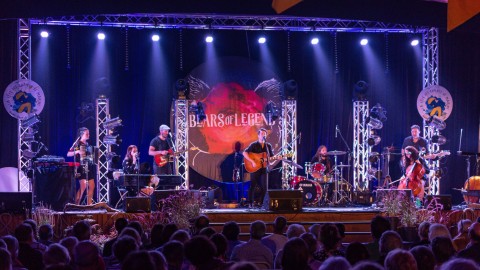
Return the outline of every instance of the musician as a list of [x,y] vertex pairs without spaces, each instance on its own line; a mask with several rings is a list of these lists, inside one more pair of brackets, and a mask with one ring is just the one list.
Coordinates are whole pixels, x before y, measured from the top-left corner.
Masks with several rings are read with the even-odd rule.
[[76,168],[76,173],[75,177],[79,182],[79,188],[76,193],[75,199],[75,203],[79,204],[84,192],[87,187],[87,178],[88,180],[87,202],[88,206],[92,204],[95,185],[94,179],[95,173],[95,168],[93,160],[93,148],[88,144],[89,136],[90,136],[89,131],[86,127],[82,127],[78,129],[78,142],[76,141],[69,150],[67,154],[68,157],[74,157],[75,162],[79,162],[80,166]]
[[320,163],[324,165],[325,167],[325,174],[329,174],[331,172],[332,168],[332,164],[331,160],[327,154],[328,150],[326,146],[324,145],[320,145],[317,150],[315,155],[312,157],[311,162],[312,164],[316,163]]
[[162,124],[159,128],[160,134],[151,140],[149,148],[149,155],[154,156],[154,160],[153,164],[154,174],[172,174],[172,167],[169,161],[162,166],[158,166],[155,160],[155,156],[159,155],[168,158],[168,154],[172,151],[172,144],[171,139],[169,135],[170,128],[166,125]]
[[[402,156],[403,168],[403,172],[405,172],[405,168],[409,165],[408,164],[405,160],[405,148],[409,146],[415,147],[414,148],[418,151],[416,152],[428,153],[428,141],[422,137],[420,137],[421,132],[420,131],[420,127],[416,124],[411,126],[411,136],[406,137],[402,145],[402,151],[401,149]],[[421,162],[426,171],[426,175],[430,173],[430,171],[426,162],[423,158],[420,158],[420,162]]]
[[413,146],[408,146],[404,149],[406,164],[406,172],[400,180],[399,189],[412,189],[413,196],[423,199],[424,193],[424,189],[425,181],[421,179],[425,173],[425,168],[420,160],[419,151]]
[[[274,155],[273,150],[271,144],[266,142],[267,132],[266,128],[262,128],[257,131],[257,135],[258,139],[250,144],[244,151],[243,155],[245,159],[245,162],[250,162],[254,169],[259,169],[252,173],[251,174],[251,182],[250,187],[248,191],[248,198],[252,206],[255,204],[260,205],[263,203],[264,197],[268,188],[267,183],[267,168],[268,162],[262,162],[261,164],[257,164],[251,157],[250,154],[263,154],[267,157],[271,157]],[[260,197],[255,200],[254,195],[257,188],[260,190]]]
[[136,145],[131,145],[127,147],[127,152],[124,159],[122,163],[123,171],[126,174],[134,174],[138,173],[139,169],[139,154],[138,149]]

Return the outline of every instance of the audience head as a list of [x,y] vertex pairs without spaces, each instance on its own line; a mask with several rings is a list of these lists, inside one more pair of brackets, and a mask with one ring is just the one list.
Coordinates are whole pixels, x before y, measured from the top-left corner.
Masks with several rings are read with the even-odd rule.
[[178,241],[174,240],[166,243],[162,248],[162,252],[169,266],[173,269],[181,269],[184,259],[184,244]]
[[155,270],[166,270],[168,269],[168,265],[166,260],[164,256],[161,252],[154,250],[150,250],[152,251],[148,251],[151,258],[155,266]]
[[305,227],[299,224],[290,224],[287,229],[286,234],[287,238],[290,239],[296,237],[300,237],[300,235],[306,232]]
[[389,221],[389,220],[382,216],[378,215],[373,218],[372,219],[370,224],[371,228],[371,233],[374,240],[379,240],[384,232],[390,230],[391,230],[391,225]]
[[72,236],[68,236],[60,241],[59,243],[67,249],[69,253],[70,258],[73,263],[74,260],[74,248],[77,244],[78,243],[78,239],[76,237]]
[[210,238],[210,239],[215,246],[217,251],[216,253],[216,257],[224,257],[226,253],[227,247],[228,249],[228,244],[227,240],[224,235],[219,233],[214,233]]
[[150,234],[150,240],[153,247],[156,248],[160,247],[162,245],[161,240],[161,236],[163,231],[164,225],[160,223],[156,223],[152,228]]
[[127,221],[129,220],[123,217],[121,217],[116,219],[114,225],[115,229],[117,232],[118,235],[124,228],[128,226],[129,222]]
[[435,267],[435,259],[434,255],[432,251],[429,247],[425,246],[417,246],[413,248],[410,251],[414,257],[417,263],[417,267],[418,269],[427,270],[433,270]]
[[199,233],[197,234],[202,235],[203,235],[207,237],[208,238],[210,238],[212,235],[216,233],[215,229],[214,229],[211,227],[206,227],[202,229],[201,229]]
[[12,268],[12,259],[10,253],[7,249],[3,248],[0,248],[0,269],[3,270],[11,270]]
[[471,227],[472,221],[469,219],[461,219],[457,224],[457,230],[458,234],[467,233],[468,233],[469,229],[470,225]]
[[88,240],[90,239],[91,231],[91,227],[89,223],[85,220],[80,220],[76,222],[73,227],[73,236],[74,236],[80,241]]
[[429,229],[432,223],[425,221],[421,223],[418,228],[418,235],[421,241],[422,240],[428,240]]
[[336,249],[338,244],[341,239],[337,226],[334,225],[336,224],[331,223],[327,223],[322,226],[320,233],[320,241],[323,245],[326,250],[331,250]]
[[252,239],[256,239],[259,240],[263,237],[265,236],[266,230],[266,226],[264,222],[259,220],[257,220],[252,223],[250,227],[250,235]]
[[287,219],[283,216],[277,216],[274,221],[273,226],[273,232],[279,234],[283,234],[285,231],[287,224]]
[[176,231],[171,235],[170,240],[176,240],[182,243],[184,243],[190,239],[190,235],[189,234],[186,230],[181,229]]
[[3,239],[0,239],[0,248],[3,248],[8,250],[8,247],[6,243]]
[[216,253],[216,248],[214,244],[210,240],[204,236],[197,235],[193,237],[188,241],[184,244],[185,257],[196,267],[200,266],[205,263],[212,261]]
[[19,243],[17,239],[14,237],[10,235],[6,235],[2,237],[1,240],[3,240],[6,245],[6,248],[10,253],[12,257],[13,258],[17,258],[18,254],[19,247]]
[[53,229],[51,225],[49,224],[44,224],[39,227],[39,240],[44,241],[50,241],[53,237]]
[[168,223],[170,224],[166,224],[162,232],[161,241],[162,245],[163,244],[169,241],[172,235],[178,230],[178,226],[177,225],[173,223]]
[[232,265],[229,269],[232,270],[258,270],[259,268],[254,264],[250,262],[244,261],[240,261],[242,262],[237,262]]
[[309,254],[313,256],[313,252],[314,253],[317,251],[318,247],[318,242],[315,237],[312,233],[303,233],[300,237],[305,243],[307,246]]
[[33,233],[33,231],[32,226],[26,223],[22,223],[17,226],[14,233],[19,243],[28,243],[32,242],[34,238]]
[[361,261],[368,260],[370,257],[368,250],[364,244],[357,242],[351,242],[346,249],[346,253],[345,256],[347,260],[353,266],[357,264],[357,263]]
[[469,235],[471,242],[478,243],[480,242],[480,223],[476,222],[471,225],[469,229]]
[[402,240],[400,236],[397,232],[390,230],[388,230],[383,233],[380,239],[379,244],[379,251],[381,255],[386,255],[391,251],[395,249],[400,248],[400,250],[403,246]]
[[142,245],[142,241],[141,237],[138,232],[138,231],[131,227],[127,227],[123,229],[119,236],[119,238],[125,236],[130,236],[136,240],[138,246],[140,246]]
[[445,237],[439,236],[440,237],[435,237],[431,242],[431,248],[435,258],[436,263],[438,264],[442,264],[448,260],[455,254],[455,250],[453,246],[453,244],[450,238],[449,237]]
[[112,250],[113,254],[118,261],[121,262],[125,259],[130,252],[135,251],[139,249],[139,246],[137,240],[132,237],[128,235],[123,235],[116,240],[112,247]]
[[352,270],[384,270],[384,267],[377,263],[370,261],[360,261],[362,262],[358,262],[355,266],[353,266]]
[[230,241],[234,241],[238,240],[238,237],[240,233],[240,229],[238,224],[234,221],[230,221],[226,223],[225,223],[223,227],[222,234]]
[[335,223],[336,228],[337,227],[339,234],[341,238],[341,239],[345,238],[345,225],[342,223]]
[[140,222],[138,221],[132,221],[126,226],[134,229],[138,232],[138,233],[141,238],[144,236],[144,231],[142,226]]
[[455,258],[451,260],[450,260],[442,265],[440,269],[441,270],[478,270],[480,269],[475,262],[469,259],[459,258]]
[[69,265],[71,259],[68,250],[63,246],[59,244],[55,243],[51,244],[51,246],[50,244],[43,255],[43,262],[46,268],[47,267],[54,265]]
[[322,225],[318,223],[317,223],[312,225],[309,228],[309,232],[313,234],[318,241],[319,239],[320,232]]
[[33,231],[35,241],[37,238],[37,232],[38,226],[35,220],[31,219],[27,219],[22,222],[31,226]]
[[142,250],[140,251],[133,251],[127,255],[122,264],[121,269],[124,270],[138,269],[147,270],[155,270],[157,269],[155,265],[155,263],[148,251]]
[[451,237],[450,233],[448,229],[445,225],[436,223],[435,223],[431,225],[429,229],[428,239],[431,241],[435,238],[438,237],[447,237],[451,239]]
[[98,246],[92,242],[88,240],[84,240],[79,242],[74,248],[74,264],[76,269],[89,269],[87,270],[101,269],[105,267]]
[[193,232],[194,235],[198,234],[202,229],[208,227],[209,225],[209,221],[208,217],[204,215],[199,215],[201,216],[196,217],[194,221],[194,225]]
[[345,258],[338,256],[333,256],[335,257],[330,257],[322,263],[322,264],[319,268],[319,270],[347,270],[351,269],[351,265],[349,263]]
[[300,269],[299,270],[309,269],[308,264],[309,253],[308,248],[305,242],[301,238],[295,237],[288,240],[283,249],[283,252],[281,260],[282,269],[287,270],[291,269],[294,270]]
[[417,265],[415,259],[412,254],[408,251],[400,249],[395,249],[388,253],[388,254],[385,259],[384,265],[386,270],[415,270],[417,269]]

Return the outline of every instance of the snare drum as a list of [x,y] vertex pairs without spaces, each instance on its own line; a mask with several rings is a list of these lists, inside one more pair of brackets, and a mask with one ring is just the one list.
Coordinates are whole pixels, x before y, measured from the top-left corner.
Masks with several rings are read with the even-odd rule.
[[306,180],[307,178],[303,176],[297,175],[298,176],[293,176],[290,181],[290,186],[292,187],[296,187],[297,184],[302,181]]
[[299,182],[295,185],[295,189],[300,190],[302,190],[303,196],[303,203],[306,205],[313,205],[319,202],[322,194],[322,189],[319,183],[316,182],[311,180],[304,180]]
[[320,179],[324,175],[325,169],[326,169],[324,164],[317,162],[312,165],[312,173],[311,171],[312,176],[316,179]]

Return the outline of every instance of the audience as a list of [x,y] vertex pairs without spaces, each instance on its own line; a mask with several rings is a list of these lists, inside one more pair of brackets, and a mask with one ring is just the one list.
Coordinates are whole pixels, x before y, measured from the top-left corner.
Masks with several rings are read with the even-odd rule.
[[458,253],[458,257],[463,258],[470,259],[474,261],[478,264],[480,264],[480,222],[475,222],[477,223],[474,223],[470,226],[468,234],[469,234],[470,242],[468,246],[463,250],[462,250]]
[[103,252],[103,256],[106,257],[111,256],[112,254],[112,247],[115,242],[118,238],[118,237],[121,232],[128,224],[128,220],[125,218],[122,217],[115,220],[114,227],[116,231],[116,237],[113,238],[107,241],[104,245]]
[[[74,266],[76,270],[104,270],[106,269],[104,261],[100,253],[98,246],[92,242],[88,240],[83,240],[76,245],[74,249]],[[144,270],[146,269],[141,269]]]
[[371,233],[372,239],[373,237],[373,242],[369,243],[366,244],[366,247],[370,255],[371,260],[376,261],[380,260],[379,243],[381,237],[384,232],[390,230],[391,228],[390,222],[385,217],[377,215],[373,218],[372,219],[370,225]]
[[184,249],[185,253],[185,256],[188,260],[195,268],[197,270],[226,269],[230,265],[226,263],[215,257],[216,251],[216,247],[209,239],[202,235],[198,235],[193,237],[185,243]]
[[322,247],[314,254],[314,258],[322,262],[330,257],[335,256],[345,256],[344,252],[340,250],[340,243],[341,237],[339,233],[338,229],[336,225],[332,223],[327,223],[322,226],[320,233],[320,240]]
[[320,266],[319,270],[347,270],[351,269],[351,265],[349,263],[345,258],[341,257],[330,257]]
[[309,265],[311,269],[318,269],[322,262],[319,261],[314,258],[314,254],[318,249],[319,244],[318,243],[315,236],[311,233],[303,233],[300,237],[305,243],[307,246],[309,255],[308,260],[308,265]]
[[10,252],[4,248],[0,248],[0,270],[11,270],[12,268],[12,264]]
[[181,270],[183,265],[184,265],[184,246],[181,242],[173,240],[168,242],[161,248],[161,252],[162,252],[167,262],[167,268],[170,270]]
[[442,265],[442,267],[438,270],[479,270],[480,268],[479,266],[475,264],[475,262],[469,259],[457,258],[456,258],[449,261]]
[[283,251],[283,255],[281,261],[282,270],[310,270],[310,267],[308,263],[309,253],[308,248],[305,242],[301,238],[295,237],[288,240],[284,247]]
[[464,220],[460,220],[457,224],[457,229],[458,233],[452,240],[454,245],[457,249],[457,251],[459,251],[465,249],[470,241],[469,234],[469,227],[471,226],[472,222],[471,220],[467,219],[462,219]]
[[447,261],[455,255],[455,251],[454,247],[450,238],[446,237],[438,236],[440,237],[434,237],[431,243],[431,248],[435,258],[436,266],[437,268]]
[[235,221],[232,221],[225,223],[223,227],[222,234],[226,237],[228,245],[227,248],[226,252],[226,256],[227,258],[231,258],[231,254],[233,250],[234,247],[245,242],[238,239],[240,233],[240,229],[238,225]]
[[281,250],[288,240],[286,236],[284,234],[286,230],[287,225],[287,221],[286,218],[282,216],[279,216],[275,218],[273,225],[273,233],[270,235],[266,236],[262,238],[262,243],[270,249],[274,255],[280,250]]
[[91,228],[90,223],[89,223],[85,220],[82,220],[78,221],[74,224],[72,232],[74,237],[75,237],[79,240],[78,241],[90,240],[91,232]]
[[369,260],[370,256],[368,251],[366,247],[362,243],[356,242],[351,242],[346,249],[346,251],[345,255],[348,262],[353,266],[362,261]]
[[428,236],[429,234],[429,230],[431,223],[426,221],[425,221],[421,223],[418,228],[418,235],[420,240],[412,245],[412,247],[421,246],[419,245],[428,246],[430,245],[430,241]]
[[31,245],[34,241],[33,231],[32,226],[26,223],[22,223],[17,226],[15,230],[15,236],[19,242],[19,246],[18,259],[24,266],[30,270],[42,269],[44,268],[43,261],[43,254],[38,250],[31,247]]
[[388,253],[388,254],[385,259],[384,266],[386,270],[418,270],[417,265],[414,256],[408,251],[400,249],[395,249]]
[[417,264],[417,268],[423,270],[434,270],[435,268],[435,258],[433,253],[430,247],[429,247],[421,245],[419,246],[413,247],[410,251],[414,257]]
[[247,243],[240,244],[235,247],[232,252],[231,259],[233,261],[248,261],[252,262],[257,265],[258,268],[263,269],[269,269],[273,268],[273,254],[271,250],[261,243],[261,239],[265,236],[266,227],[264,222],[257,220],[251,224],[250,229],[250,239]]
[[55,242],[51,241],[53,238],[53,229],[51,225],[49,224],[44,224],[39,227],[39,231],[38,233],[39,237],[39,241],[38,242],[48,247],[50,245],[54,243]]
[[389,252],[395,249],[402,249],[403,245],[402,240],[400,236],[397,232],[390,230],[389,231],[385,231],[382,235],[379,242],[379,248],[380,258],[376,261],[382,265],[384,265],[384,261]]
[[4,242],[6,244],[6,248],[9,252],[11,256],[12,269],[25,269],[22,263],[18,260],[19,244],[18,239],[10,235],[6,235],[1,238]]
[[46,251],[43,255],[43,262],[45,266],[45,267],[58,266],[70,265],[70,261],[71,259],[68,250],[63,246],[59,244],[55,243],[52,243],[54,244],[49,245]]

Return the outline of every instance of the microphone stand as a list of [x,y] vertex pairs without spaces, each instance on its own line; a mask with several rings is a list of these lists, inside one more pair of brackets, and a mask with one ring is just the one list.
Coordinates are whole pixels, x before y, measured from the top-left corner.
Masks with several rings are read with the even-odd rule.
[[[75,148],[78,144],[79,139],[80,141],[81,136],[79,136],[74,142],[71,147],[70,149],[73,149],[73,156],[74,174],[74,178],[73,176],[74,182],[73,184],[74,188],[76,184],[75,179],[77,178],[78,170],[77,163],[76,159]],[[75,188],[74,197],[74,201],[76,204],[75,196],[76,198],[76,188]]]
[[[337,128],[336,133],[337,131],[344,144],[345,145],[348,152],[348,165],[351,165],[352,154],[351,150],[348,145],[348,144],[342,134],[340,129],[338,129]],[[350,179],[350,166],[348,166],[348,183]]]
[[[266,179],[265,192],[264,196],[262,200],[262,205],[265,205],[268,210],[269,201],[265,202],[265,200],[267,197],[268,192],[269,188],[269,180],[270,164],[269,160],[270,156],[270,151],[268,147],[268,144],[265,136],[263,139],[267,155],[267,162],[265,167],[266,171]],[[261,179],[260,180],[261,182]]]
[[[169,137],[171,145],[172,148],[174,152],[178,152],[177,151],[175,144],[173,140],[173,136],[172,136],[171,132],[169,132],[169,136],[167,138]],[[174,175],[178,174],[176,173],[178,172],[174,171],[175,167],[174,165],[173,167],[171,167],[172,171],[172,174]],[[176,159],[176,155],[174,153],[173,158],[174,159]],[[172,166],[172,164],[168,164],[169,162],[167,163],[169,166]]]

